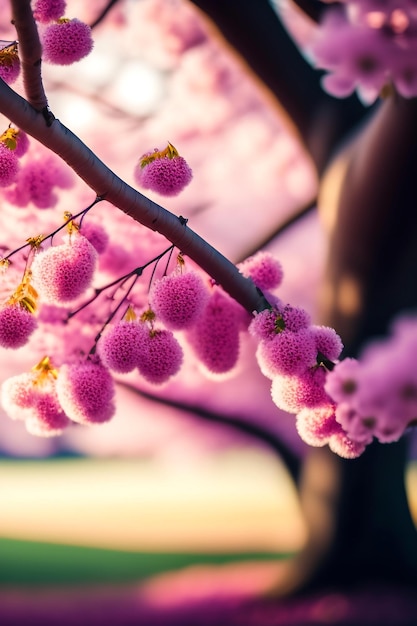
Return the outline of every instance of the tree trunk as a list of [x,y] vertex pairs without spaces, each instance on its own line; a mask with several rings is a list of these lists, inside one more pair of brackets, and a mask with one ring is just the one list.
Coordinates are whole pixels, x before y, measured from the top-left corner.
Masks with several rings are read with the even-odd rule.
[[[344,339],[346,356],[356,356],[364,342],[387,331],[392,317],[401,311],[417,307],[417,103],[393,96],[382,103],[367,125],[341,153],[324,178],[320,202],[329,230],[329,247],[328,266],[322,301],[322,322],[335,327]],[[300,483],[300,498],[311,536],[304,551],[292,563],[277,592],[285,593],[321,587],[356,585],[366,582],[417,584],[417,532],[410,514],[404,481],[407,458],[407,441],[405,437],[396,444],[373,443],[357,460],[343,460],[324,448],[313,449],[306,459]]]

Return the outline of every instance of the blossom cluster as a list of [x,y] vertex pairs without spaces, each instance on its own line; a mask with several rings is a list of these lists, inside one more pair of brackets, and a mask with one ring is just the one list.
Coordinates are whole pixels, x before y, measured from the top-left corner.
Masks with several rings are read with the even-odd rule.
[[409,98],[417,96],[417,6],[415,0],[343,0],[336,4],[330,3],[308,51],[316,67],[328,71],[322,80],[323,87],[332,95],[343,98],[352,94],[355,90],[364,102],[371,103],[385,90],[393,87],[402,97]]
[[64,65],[69,65],[79,61],[90,53],[93,48],[93,42],[91,28],[83,22],[75,18],[71,19],[64,17],[66,6],[65,0],[36,0],[33,9],[33,15],[40,28],[43,60],[51,64]]
[[381,442],[386,443],[397,441],[408,427],[417,420],[417,318],[410,316],[401,316],[394,322],[390,337],[384,340],[378,339],[368,344],[361,354],[359,359],[347,358],[337,363],[334,369],[328,373],[325,388],[328,394],[337,405],[335,412],[336,419],[352,439],[368,444],[374,436]]
[[32,146],[26,133],[22,130],[9,125],[0,137],[0,186],[3,190],[3,196],[10,203],[19,207],[25,207],[31,203],[38,208],[43,209],[54,207],[58,200],[56,189],[69,189],[73,184],[73,177],[68,167],[66,168],[56,156],[38,146]]
[[[256,357],[261,371],[271,382],[271,398],[279,409],[294,414],[298,434],[310,446],[328,446],[335,454],[351,459],[359,456],[374,439],[384,443],[395,441],[417,420],[417,319],[410,316],[396,321],[391,339],[375,341],[357,358],[341,358],[343,347],[342,340],[333,328],[314,324],[306,310],[282,301],[276,294],[283,280],[282,265],[269,252],[259,252],[238,265],[239,271],[263,293],[269,306],[251,315],[221,288],[201,272],[187,266],[181,253],[177,255],[174,269],[168,272],[173,245],[150,261],[99,289],[93,286],[100,258],[106,251],[108,235],[103,225],[84,219],[94,204],[83,211],[80,223],[67,213],[65,224],[49,235],[31,238],[23,276],[18,286],[0,307],[0,348],[17,349],[25,346],[42,323],[67,325],[105,292],[113,291],[100,310],[85,315],[89,348],[71,351],[63,358],[53,354],[44,357],[32,370],[5,380],[1,388],[1,404],[11,419],[23,421],[31,434],[46,437],[59,435],[69,426],[107,423],[115,413],[115,380],[126,375],[137,375],[145,384],[162,385],[175,378],[183,365],[186,346],[195,356],[196,362],[207,376],[216,378],[229,376],[237,370],[242,332],[248,332],[255,342]],[[149,265],[155,265],[145,300],[135,296],[136,280]],[[166,253],[170,255],[165,271],[157,276],[156,265]],[[66,227],[66,234],[58,241],[57,233]],[[7,256],[0,264],[7,270]]]
[[311,446],[329,446],[332,451],[345,458],[357,458],[374,439],[382,443],[397,441],[417,419],[417,317],[406,317],[397,321],[390,339],[381,339],[369,344],[358,359],[346,358],[339,360],[343,347],[341,340],[333,328],[311,324],[308,313],[302,309],[284,304],[276,297],[272,307],[255,314],[248,331],[257,341],[257,359],[262,373],[271,380],[272,401],[281,409],[296,415],[296,427],[301,438]]

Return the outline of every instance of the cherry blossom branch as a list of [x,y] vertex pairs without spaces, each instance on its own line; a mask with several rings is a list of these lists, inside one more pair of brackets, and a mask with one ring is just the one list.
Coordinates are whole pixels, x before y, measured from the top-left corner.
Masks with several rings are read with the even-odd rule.
[[184,254],[191,258],[245,308],[250,312],[268,307],[268,303],[252,282],[241,274],[235,265],[188,227],[184,218],[179,218],[129,186],[111,170],[75,135],[58,120],[54,118],[49,127],[45,122],[44,116],[1,80],[0,82],[0,110],[10,121],[63,159],[84,182],[101,198],[106,200],[146,227],[164,236]]
[[301,464],[301,458],[278,436],[270,429],[258,423],[254,420],[250,421],[238,415],[226,415],[212,411],[197,405],[190,405],[186,403],[165,397],[155,395],[151,392],[142,390],[135,387],[124,381],[119,382],[119,384],[144,398],[152,401],[156,403],[176,409],[198,417],[204,421],[222,425],[230,428],[237,432],[250,437],[267,446],[282,460],[292,479],[297,484],[300,478]]

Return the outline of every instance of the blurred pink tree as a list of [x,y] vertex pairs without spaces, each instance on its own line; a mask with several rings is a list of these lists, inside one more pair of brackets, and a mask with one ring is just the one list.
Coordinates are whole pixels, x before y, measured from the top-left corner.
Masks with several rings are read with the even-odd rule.
[[[298,480],[301,456],[305,455],[300,489],[311,531],[310,543],[292,564],[280,593],[307,584],[353,580],[359,567],[362,577],[415,580],[415,530],[409,513],[403,481],[406,433],[417,417],[416,322],[409,314],[396,322],[391,339],[362,347],[371,338],[387,332],[393,317],[416,306],[414,188],[417,76],[414,59],[416,12],[414,1],[325,3],[305,0],[284,5],[297,11],[279,19],[270,2],[168,2],[70,4],[80,18],[66,18],[66,2],[13,0],[2,7],[11,17],[0,54],[0,111],[6,119],[0,146],[0,183],[3,187],[2,228],[2,307],[0,311],[0,345],[18,354],[1,389],[5,412],[35,436],[65,436],[76,445],[82,425],[107,423],[116,413],[114,380],[175,406],[196,407],[198,416],[225,423],[268,443],[281,454]],[[275,199],[265,208],[263,200],[278,192],[270,180],[284,148],[274,149],[274,134],[288,142],[287,161],[301,163],[296,184],[305,185],[305,191],[292,199],[310,206],[316,194],[325,219],[329,249],[315,325],[303,305],[291,303],[281,289],[282,267],[268,251],[258,252],[294,211],[291,207],[274,216]],[[155,123],[136,131],[142,120],[128,109],[136,96],[137,40],[144,59],[151,59],[160,74],[149,84],[158,91],[156,104],[164,100],[163,75],[171,72],[171,97]],[[144,143],[172,131],[190,151],[195,177],[205,162],[210,174],[191,191],[192,169],[170,141],[151,150]],[[223,142],[237,144],[230,194],[220,185],[212,190]],[[260,180],[254,179],[256,209],[241,210],[236,180],[254,168]],[[209,212],[201,237],[188,226],[188,220],[198,223],[203,197],[221,197],[222,213]],[[57,119],[51,101],[56,90],[58,106],[68,115],[81,102],[73,120],[94,151]],[[241,367],[241,379],[251,381],[242,398],[227,406],[227,390]],[[84,72],[74,64],[93,52],[104,66],[122,60],[111,75],[96,65]],[[188,218],[163,209],[151,197],[176,196],[184,189],[184,200],[171,200]],[[45,91],[40,63],[69,67],[63,102],[57,89],[67,67],[45,72]],[[226,98],[239,103],[244,130],[227,130],[235,111]],[[320,85],[318,72],[299,54],[301,49],[326,72]],[[261,384],[251,365],[257,361],[267,381]],[[209,397],[218,384],[225,394],[220,402]],[[238,56],[218,53],[227,40]],[[296,432],[314,449],[309,453],[296,440]],[[233,262],[207,242],[217,240]],[[212,103],[204,117],[199,108],[205,99]],[[110,107],[111,127],[101,113]],[[282,24],[294,29],[295,44]],[[124,180],[149,192],[145,197]],[[89,80],[99,88],[88,94]],[[370,112],[352,94],[356,90]],[[209,137],[218,135],[214,151]],[[289,426],[288,413],[298,416]],[[260,387],[268,400],[258,399]]]

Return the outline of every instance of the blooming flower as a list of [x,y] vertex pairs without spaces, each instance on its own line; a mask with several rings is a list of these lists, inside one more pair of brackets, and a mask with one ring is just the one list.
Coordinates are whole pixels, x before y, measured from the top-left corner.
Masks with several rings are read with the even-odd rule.
[[115,391],[113,378],[108,370],[100,364],[90,360],[61,366],[56,383],[56,390],[59,403],[68,417],[75,422],[82,424],[97,424],[109,421],[115,413],[114,396]]
[[104,366],[118,373],[125,373],[133,371],[136,367],[138,362],[141,358],[141,353],[145,339],[144,335],[149,332],[145,324],[135,320],[129,321],[123,320],[119,322],[111,325],[106,328],[97,343],[97,352]]
[[280,408],[285,411],[296,414],[305,408],[311,408],[321,406],[329,403],[329,398],[324,389],[324,384],[326,377],[326,372],[323,367],[315,367],[308,370],[301,375],[285,376],[277,376],[272,380],[271,393],[273,402]]
[[[53,208],[59,199],[55,191],[56,186],[63,189],[71,187],[73,180],[72,175],[54,156],[45,154],[43,152],[36,156],[31,155],[30,160],[23,164],[16,176],[14,186],[6,190],[5,194],[9,202],[17,206],[24,207],[31,203],[41,209]],[[20,149],[18,141],[16,150]]]
[[241,326],[240,312],[235,301],[219,288],[215,288],[203,312],[191,330],[187,334],[187,338],[193,348],[195,353],[207,371],[214,374],[223,374],[230,371],[236,364],[239,356],[240,342],[239,333]]
[[36,0],[33,7],[33,12],[35,20],[41,23],[47,23],[51,21],[57,20],[63,16],[65,12],[66,8],[66,0]]
[[96,266],[97,254],[95,249],[86,238],[79,234],[76,234],[68,237],[66,242],[56,246],[52,246],[45,251],[38,252],[32,264],[32,272],[33,284],[38,290],[41,297],[45,302],[53,304],[57,303],[72,302],[85,292],[91,284]]
[[269,252],[261,251],[250,257],[238,265],[238,267],[243,275],[251,278],[256,286],[263,291],[277,288],[281,284],[283,277],[283,271],[281,263],[271,254]]
[[183,273],[174,273],[163,277],[154,281],[149,294],[149,301],[152,308],[162,323],[168,328],[172,330],[191,328],[202,313],[209,297],[209,291],[200,274],[191,271]]
[[16,349],[25,345],[34,331],[37,327],[37,321],[33,314],[29,312],[26,308],[19,303],[7,304],[0,308],[0,347]]
[[134,171],[134,177],[137,184],[145,189],[149,189],[165,196],[176,196],[191,182],[192,176],[192,171],[184,158],[180,156],[172,144],[168,143],[167,148],[161,151],[157,149],[142,155]]
[[296,332],[285,330],[277,334],[270,341],[260,341],[256,354],[261,370],[265,376],[272,379],[277,375],[293,375],[302,373],[308,368],[315,364],[317,356],[317,350],[314,336],[309,329],[302,329]]
[[147,330],[145,333],[141,334],[139,348],[139,357],[137,362],[137,366],[140,373],[147,381],[156,384],[162,384],[166,382],[180,370],[183,360],[183,351],[178,341],[170,330]]
[[43,59],[47,62],[59,65],[69,65],[79,61],[90,53],[93,47],[93,41],[90,27],[85,23],[74,18],[70,20],[65,19],[61,19],[47,26],[42,35],[42,39]]
[[18,55],[17,41],[8,43],[0,49],[0,78],[8,84],[14,83],[20,74],[20,61]]
[[14,150],[9,149],[3,142],[0,142],[0,187],[7,187],[13,183],[16,179],[18,174],[19,168],[19,161],[17,156]]

